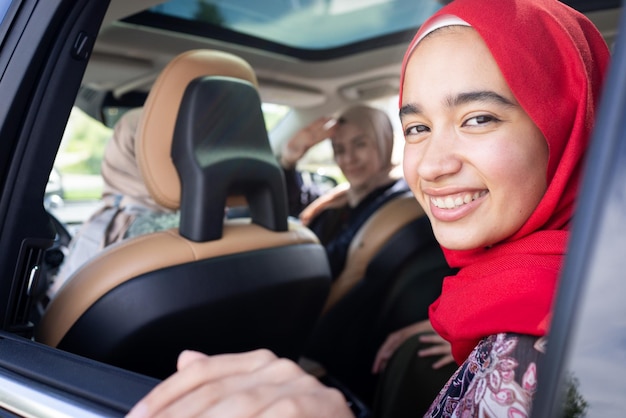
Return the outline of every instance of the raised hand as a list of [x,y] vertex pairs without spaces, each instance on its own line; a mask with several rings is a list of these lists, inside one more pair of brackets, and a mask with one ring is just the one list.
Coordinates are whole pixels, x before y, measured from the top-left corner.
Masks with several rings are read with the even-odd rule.
[[327,117],[322,117],[317,119],[307,126],[298,131],[292,138],[285,143],[282,149],[280,160],[280,164],[286,169],[293,169],[297,163],[311,147],[317,144],[325,139],[330,137],[334,131],[335,126],[333,118]]

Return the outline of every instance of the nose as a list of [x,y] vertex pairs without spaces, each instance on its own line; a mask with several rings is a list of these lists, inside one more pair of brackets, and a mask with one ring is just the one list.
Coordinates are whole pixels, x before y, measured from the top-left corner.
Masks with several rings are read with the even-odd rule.
[[354,148],[352,147],[346,147],[341,154],[337,155],[335,155],[336,162],[339,164],[345,165],[353,163],[356,159],[356,153]]
[[445,132],[436,133],[432,132],[430,137],[426,142],[421,150],[422,155],[418,160],[417,172],[422,179],[428,181],[435,181],[447,176],[457,173],[462,168],[462,161],[457,151],[458,143],[455,132],[452,129]]

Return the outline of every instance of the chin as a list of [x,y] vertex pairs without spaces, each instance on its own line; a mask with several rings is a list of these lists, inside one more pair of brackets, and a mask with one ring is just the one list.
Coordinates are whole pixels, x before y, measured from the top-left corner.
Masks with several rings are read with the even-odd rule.
[[[441,246],[448,250],[457,250],[455,251],[471,250],[482,247],[487,246],[481,243],[476,241],[469,238],[459,238],[459,234],[452,231],[448,231],[444,232],[440,231],[438,233],[435,228],[434,233],[435,237]],[[451,239],[451,235],[456,237]]]
[[357,190],[364,188],[367,184],[367,182],[360,179],[350,180],[349,178],[348,181],[350,185],[351,188]]

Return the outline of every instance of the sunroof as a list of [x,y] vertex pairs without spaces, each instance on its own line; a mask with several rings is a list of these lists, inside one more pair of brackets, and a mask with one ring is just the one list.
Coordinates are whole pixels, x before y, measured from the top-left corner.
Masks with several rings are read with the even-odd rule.
[[265,49],[297,55],[293,50],[298,50],[306,58],[307,53],[313,53],[318,58],[323,58],[314,53],[342,50],[347,46],[355,46],[371,40],[367,47],[376,47],[376,42],[404,32],[413,33],[425,19],[443,5],[437,0],[280,0],[269,1],[249,0],[170,0],[130,19],[139,23],[202,36],[226,37],[228,41],[248,44],[252,41],[265,43]]
[[[124,20],[132,23],[239,44],[307,60],[326,60],[410,40],[419,26],[432,14],[450,0],[215,0],[170,0]],[[618,7],[621,0],[561,0],[582,12],[611,7]]]

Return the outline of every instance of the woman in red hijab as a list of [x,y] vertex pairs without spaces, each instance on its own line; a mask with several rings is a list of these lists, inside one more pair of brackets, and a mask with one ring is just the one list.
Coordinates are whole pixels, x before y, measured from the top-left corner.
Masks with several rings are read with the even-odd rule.
[[527,416],[537,379],[536,363],[544,348],[550,311],[565,250],[583,163],[602,82],[610,56],[601,35],[585,17],[559,2],[456,0],[423,24],[404,57],[400,97],[401,117],[406,139],[404,165],[407,182],[424,208],[450,265],[461,269],[456,276],[445,278],[441,296],[430,308],[430,320],[436,331],[451,343],[453,355],[461,367],[432,406],[430,416],[446,416],[453,409],[458,416],[468,413],[495,416]]
[[[406,138],[404,166],[406,180],[429,217],[450,265],[461,269],[457,275],[445,279],[441,296],[430,308],[431,321],[437,332],[451,343],[453,355],[461,366],[434,402],[427,416],[528,416],[536,384],[538,360],[543,352],[559,272],[564,258],[584,158],[609,57],[608,49],[598,31],[584,16],[555,0],[455,0],[426,21],[408,48],[403,64],[400,97],[401,119]],[[179,372],[152,392],[134,411],[132,416],[149,416],[155,412],[199,410],[224,416],[247,416],[349,417],[350,413],[341,397],[300,373],[293,365],[263,352],[211,357],[185,352],[179,360]],[[235,404],[244,397],[250,402]]]

